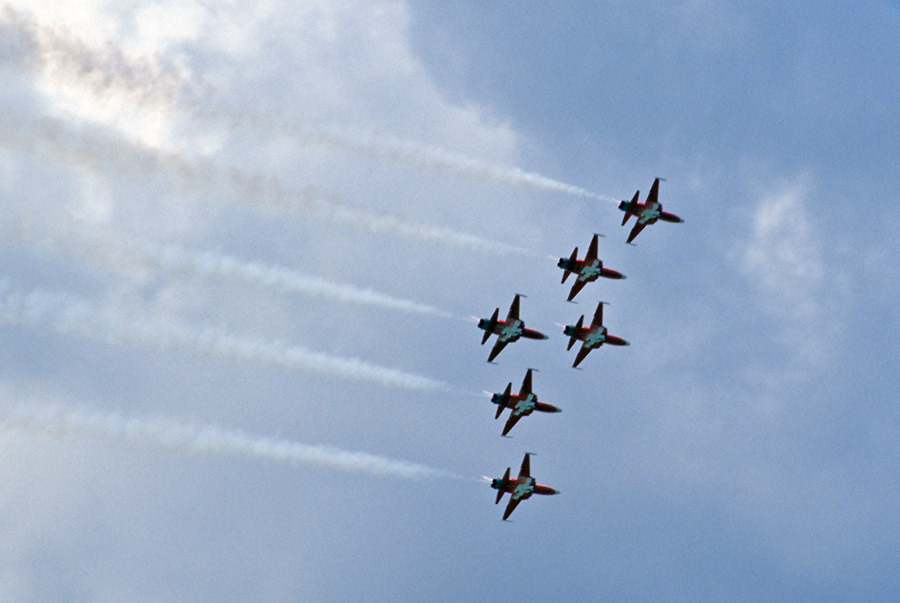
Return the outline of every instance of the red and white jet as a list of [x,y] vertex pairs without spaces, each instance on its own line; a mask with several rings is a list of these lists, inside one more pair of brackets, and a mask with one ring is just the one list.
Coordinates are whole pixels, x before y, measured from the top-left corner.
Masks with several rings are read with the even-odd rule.
[[571,349],[576,341],[583,341],[583,345],[579,351],[573,364],[573,368],[577,367],[592,349],[599,347],[605,343],[610,345],[623,346],[631,345],[626,341],[618,337],[608,334],[608,330],[603,324],[603,306],[605,302],[600,301],[596,310],[590,327],[583,327],[584,314],[580,317],[575,325],[568,325],[564,327],[564,334],[570,338],[567,349]]
[[530,470],[529,455],[534,453],[526,453],[524,457],[518,477],[514,479],[510,478],[510,466],[506,471],[502,479],[491,479],[491,487],[498,490],[495,504],[499,503],[504,493],[509,492],[511,496],[503,516],[503,521],[507,520],[520,501],[527,499],[533,494],[550,495],[558,495],[559,491],[544,485],[537,484],[535,479],[530,476]]
[[482,345],[487,342],[490,335],[497,334],[498,338],[489,355],[488,362],[492,362],[495,357],[500,353],[507,343],[516,341],[521,337],[532,339],[547,339],[547,336],[535,330],[526,328],[523,321],[519,317],[519,304],[520,294],[516,294],[509,310],[506,320],[498,320],[499,308],[496,308],[490,319],[480,319],[477,327],[485,331],[482,341]]
[[498,405],[495,419],[499,418],[505,408],[511,408],[511,413],[504,427],[501,435],[505,437],[521,417],[529,415],[534,411],[557,413],[562,411],[558,407],[539,401],[532,391],[532,369],[528,369],[518,394],[511,394],[512,383],[510,382],[502,394],[496,393],[492,395],[491,402]]
[[681,218],[673,214],[662,211],[662,205],[657,201],[660,178],[656,178],[645,203],[638,203],[639,191],[637,191],[630,202],[620,201],[618,208],[626,213],[622,222],[623,227],[633,214],[637,220],[628,237],[627,243],[631,243],[646,225],[654,223],[658,220],[675,223],[685,222]]
[[571,301],[586,284],[596,280],[600,277],[616,279],[625,279],[624,275],[616,271],[603,267],[603,263],[598,257],[598,235],[594,234],[587,253],[583,260],[577,259],[578,247],[573,250],[570,258],[560,258],[557,266],[565,271],[561,280],[564,284],[570,274],[577,274],[576,278],[566,301]]

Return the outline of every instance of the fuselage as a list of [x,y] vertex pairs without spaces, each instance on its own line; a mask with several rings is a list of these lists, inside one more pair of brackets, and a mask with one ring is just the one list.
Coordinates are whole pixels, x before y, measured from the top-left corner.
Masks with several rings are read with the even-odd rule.
[[616,271],[603,267],[602,261],[596,259],[589,263],[586,263],[582,260],[576,260],[573,262],[568,258],[560,258],[557,266],[567,271],[578,275],[576,280],[584,282],[593,282],[599,277],[618,279],[623,279],[624,275]]
[[588,347],[597,347],[603,343],[606,339],[607,333],[607,327],[600,327],[594,330],[590,330],[584,339],[584,344]]
[[581,281],[592,281],[597,279],[601,274],[603,270],[602,263],[599,259],[595,259],[589,264],[582,263],[582,265],[577,278]]
[[528,499],[532,494],[547,495],[559,494],[559,491],[546,485],[537,484],[535,478],[529,476],[521,478],[511,478],[504,481],[501,477],[492,479],[491,488],[511,493],[513,498],[520,500]]
[[519,416],[527,416],[536,410],[542,412],[560,412],[560,409],[550,404],[538,400],[536,395],[532,392],[523,398],[517,394],[510,394],[504,397],[504,394],[496,393],[492,395],[492,402],[503,407],[512,409],[512,413]]
[[682,223],[684,220],[672,213],[662,211],[662,206],[659,202],[649,203],[638,203],[632,204],[626,201],[622,201],[619,205],[619,209],[631,215],[635,215],[639,223],[644,224],[652,224],[659,220],[674,223]]
[[501,341],[516,341],[523,334],[524,328],[524,323],[520,320],[509,320],[502,323],[498,324],[499,330],[495,330]]
[[547,339],[547,336],[533,329],[526,328],[523,321],[519,319],[511,320],[503,320],[497,321],[492,325],[490,319],[479,319],[478,328],[498,335],[501,341],[508,342],[513,342],[522,337],[530,339]]
[[606,326],[593,327],[582,327],[576,330],[576,325],[569,325],[564,328],[564,334],[569,337],[573,337],[577,340],[583,341],[585,347],[592,349],[600,346],[604,344],[623,346],[630,345],[624,339],[609,334]]

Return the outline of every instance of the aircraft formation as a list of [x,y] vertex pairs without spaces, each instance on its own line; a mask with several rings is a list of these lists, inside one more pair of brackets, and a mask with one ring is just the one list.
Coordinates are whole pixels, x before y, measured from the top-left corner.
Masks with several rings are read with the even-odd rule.
[[[484,331],[482,346],[493,335],[498,335],[486,361],[492,363],[508,343],[516,342],[523,337],[529,339],[548,339],[543,333],[526,327],[520,316],[520,298],[525,296],[516,293],[504,321],[499,319],[499,307],[495,309],[491,317],[479,319],[477,327]],[[490,401],[497,406],[495,419],[499,419],[505,409],[509,409],[510,413],[501,433],[505,438],[520,419],[535,412],[558,413],[562,409],[540,400],[532,390],[532,374],[535,369],[528,368],[518,394],[512,393],[512,382],[508,383],[503,393],[493,393]],[[565,301],[571,302],[586,285],[602,277],[615,280],[626,279],[623,273],[604,267],[598,255],[598,235],[594,234],[584,258],[579,260],[577,246],[569,258],[560,258],[556,265],[563,270],[562,284],[571,274],[576,277]],[[589,326],[584,325],[585,316],[581,315],[574,325],[559,325],[569,340],[567,349],[571,350],[576,342],[582,342],[572,366],[576,369],[592,350],[603,345],[622,346],[630,345],[626,340],[611,334],[603,323],[603,307],[607,302],[600,301]],[[505,492],[511,494],[502,518],[505,522],[521,501],[530,498],[532,494],[551,495],[558,494],[559,490],[537,483],[530,470],[530,458],[534,453],[526,452],[517,477],[511,478],[511,467],[507,468],[502,478],[490,479],[491,488],[498,490],[495,504],[499,504]],[[638,202],[640,190],[636,192],[630,201],[621,201],[617,207],[625,213],[622,226],[634,215],[636,222],[629,234],[626,243],[630,244],[645,227],[660,220],[675,223],[684,222],[680,217],[663,211],[658,196],[660,178],[656,178],[644,203]]]

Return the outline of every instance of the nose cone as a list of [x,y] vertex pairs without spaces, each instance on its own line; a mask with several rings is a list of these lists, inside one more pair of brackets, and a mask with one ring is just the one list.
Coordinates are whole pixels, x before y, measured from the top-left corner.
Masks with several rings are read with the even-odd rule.
[[566,268],[568,263],[568,259],[566,258],[559,258],[557,266],[560,268]]
[[629,203],[626,201],[621,201],[618,206],[619,210],[626,211],[628,207]]
[[623,346],[630,346],[630,342],[626,341],[625,340]]
[[558,407],[555,407],[554,410],[555,413],[561,413],[562,411],[562,409]]

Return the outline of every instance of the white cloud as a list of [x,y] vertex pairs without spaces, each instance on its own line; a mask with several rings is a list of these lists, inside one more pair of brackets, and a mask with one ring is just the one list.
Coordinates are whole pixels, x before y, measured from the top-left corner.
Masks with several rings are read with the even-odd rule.
[[738,252],[741,270],[764,297],[764,304],[772,313],[791,320],[812,320],[820,317],[822,312],[821,294],[826,271],[817,234],[806,206],[810,187],[801,180],[785,185],[762,196],[755,209],[748,239],[742,243]]

